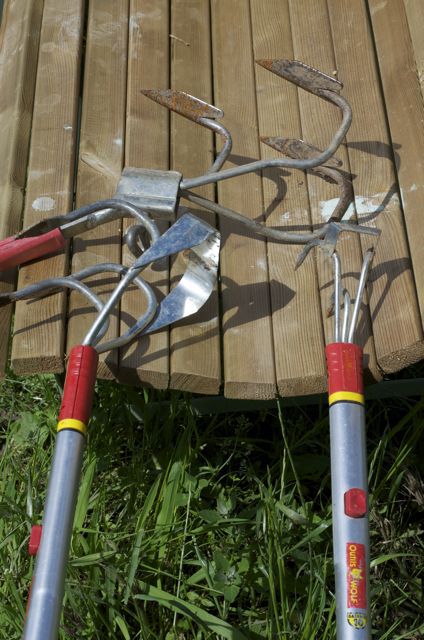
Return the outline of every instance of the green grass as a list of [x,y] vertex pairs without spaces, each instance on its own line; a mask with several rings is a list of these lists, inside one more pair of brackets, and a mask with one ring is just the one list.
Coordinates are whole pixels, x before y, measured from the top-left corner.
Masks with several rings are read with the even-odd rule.
[[[99,383],[76,515],[60,636],[62,640],[74,638],[162,640],[251,639],[335,639],[335,622],[331,530],[328,418],[326,406],[195,418],[188,398],[180,394],[163,394],[123,388],[111,383]],[[391,400],[367,404],[368,442],[371,496],[372,592],[374,638],[395,640],[424,638],[423,607],[424,449],[423,440],[424,400]],[[26,551],[31,524],[40,523],[61,390],[53,377],[22,379],[11,376],[1,385],[0,530],[0,626],[4,638],[19,639],[33,564]],[[171,400],[166,414],[158,401]]]

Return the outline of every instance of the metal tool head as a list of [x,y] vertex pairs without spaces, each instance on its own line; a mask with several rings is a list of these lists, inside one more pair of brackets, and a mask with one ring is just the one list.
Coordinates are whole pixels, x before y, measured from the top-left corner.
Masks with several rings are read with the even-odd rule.
[[[208,299],[215,285],[219,260],[220,234],[208,224],[190,214],[185,214],[161,236],[129,267],[110,263],[94,265],[70,276],[47,279],[14,292],[0,294],[0,305],[24,299],[38,298],[65,288],[76,290],[83,294],[97,309],[98,314],[91,328],[84,339],[83,344],[92,346],[100,353],[126,345],[142,333],[150,333],[158,329],[183,319],[196,312]],[[187,267],[180,281],[159,304],[152,289],[139,275],[143,268],[152,263],[183,251],[187,260]],[[110,314],[132,282],[135,284],[146,298],[146,310],[124,334],[106,342],[100,342],[108,329]],[[107,272],[119,273],[121,279],[108,300],[103,302],[82,280]]]
[[[133,232],[137,231],[139,237],[143,232],[149,236],[149,243],[155,242],[160,235],[157,225],[145,212],[129,201],[116,197],[112,199],[97,201],[63,215],[51,217],[41,221],[24,230],[17,235],[17,239],[37,236],[48,232],[59,227],[64,238],[71,238],[113,220],[125,217],[133,217],[138,224],[133,225]],[[133,253],[133,246],[128,244],[129,249]]]
[[342,222],[330,222],[323,226],[323,232],[322,237],[315,238],[306,244],[300,253],[296,261],[295,270],[301,266],[312,248],[317,247],[321,249],[327,257],[331,257],[335,252],[340,233],[345,232],[353,232],[353,233],[369,235],[374,237],[374,245],[375,247],[381,234],[381,230],[376,228]]
[[219,171],[230,154],[232,147],[232,138],[230,133],[227,128],[217,121],[224,116],[224,112],[220,109],[196,97],[182,91],[168,90],[147,89],[141,91],[142,94],[156,102],[200,125],[209,129],[223,138],[224,142],[222,149],[217,155],[212,165],[205,173],[208,174]]
[[[293,159],[304,160],[315,158],[322,154],[322,150],[300,139],[296,139],[280,137],[269,137],[261,136],[260,139],[263,143],[281,153],[284,155]],[[324,166],[337,168],[342,166],[342,161],[336,157],[334,155],[326,161]]]
[[185,92],[167,89],[163,90],[155,89],[142,89],[141,93],[152,100],[165,107],[197,123],[202,124],[202,119],[206,118],[211,119],[219,119],[224,116],[224,112],[220,109],[204,101]]
[[[328,182],[335,183],[340,187],[340,197],[328,221],[340,221],[354,198],[353,186],[350,178],[338,169],[343,163],[337,158],[333,156],[328,159],[324,165],[309,169],[309,172],[322,178]],[[276,137],[261,137],[261,141],[283,154],[294,159],[307,160],[317,157],[323,153],[320,149],[300,139],[291,139]]]
[[188,265],[186,271],[178,284],[159,305],[158,316],[154,321],[154,330],[182,319],[196,312],[206,301],[212,292],[217,275],[220,240],[220,234],[205,222],[190,214],[185,214],[149,247],[128,269],[99,314],[84,339],[83,344],[93,346],[100,352],[123,346],[132,340],[143,331],[153,318],[143,323],[139,322],[124,336],[99,345],[99,335],[104,323],[129,286],[146,266],[178,253],[187,251]]
[[[51,278],[43,280],[13,292],[3,293],[0,294],[0,305],[3,305],[22,300],[38,299],[56,292],[62,289],[68,289],[75,290],[82,294],[96,309],[99,313],[103,311],[105,304],[93,290],[86,284],[83,281],[98,275],[108,273],[116,273],[120,275],[125,275],[128,269],[122,265],[113,263],[100,263],[102,264],[93,265],[69,276]],[[146,310],[138,320],[136,324],[142,324],[142,327],[151,320],[156,310],[157,304],[153,291],[149,285],[141,278],[135,278],[134,283],[146,297],[147,301],[147,305]],[[109,314],[105,319],[97,337],[99,342],[107,331],[109,324]]]
[[[334,342],[354,342],[355,333],[358,321],[360,308],[364,293],[366,284],[375,254],[375,247],[371,247],[365,252],[360,274],[358,286],[351,316],[351,303],[352,299],[348,291],[342,288],[341,269],[341,264],[339,255],[335,250],[332,255],[334,278],[333,310],[334,312]],[[343,297],[343,318],[341,318],[342,299]]]
[[322,91],[329,91],[339,94],[344,85],[333,77],[326,74],[302,62],[296,60],[282,59],[261,59],[256,61],[259,65],[281,77],[314,94],[324,98]]

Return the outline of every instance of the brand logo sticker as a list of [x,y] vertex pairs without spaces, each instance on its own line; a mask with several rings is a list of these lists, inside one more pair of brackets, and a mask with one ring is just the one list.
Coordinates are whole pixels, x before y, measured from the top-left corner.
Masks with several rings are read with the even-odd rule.
[[363,544],[348,542],[346,546],[347,578],[347,607],[350,609],[366,609],[366,562],[365,547]]

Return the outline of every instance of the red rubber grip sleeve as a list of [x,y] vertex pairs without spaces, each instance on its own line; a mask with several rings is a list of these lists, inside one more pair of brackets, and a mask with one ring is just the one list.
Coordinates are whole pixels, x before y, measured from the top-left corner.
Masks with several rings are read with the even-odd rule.
[[38,236],[23,238],[10,237],[0,241],[0,272],[21,264],[61,250],[65,247],[66,241],[60,229],[61,228],[57,228],[49,232]]
[[62,402],[59,415],[59,421],[67,419],[73,419],[81,421],[86,425],[90,419],[98,361],[98,354],[93,347],[80,345],[72,348],[68,364]]
[[326,354],[328,377],[328,394],[330,395],[336,392],[345,391],[363,394],[363,380],[362,369],[363,351],[358,345],[350,343],[333,343],[326,346]]

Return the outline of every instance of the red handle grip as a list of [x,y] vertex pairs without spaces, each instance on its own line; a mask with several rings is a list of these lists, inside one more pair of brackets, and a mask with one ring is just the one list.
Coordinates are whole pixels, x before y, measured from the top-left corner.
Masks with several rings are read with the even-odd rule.
[[71,351],[68,364],[63,396],[59,417],[59,422],[66,420],[75,420],[87,425],[91,412],[92,403],[98,362],[98,354],[94,348],[89,346],[76,346]]
[[363,382],[362,367],[363,351],[358,345],[351,343],[333,343],[326,346],[326,355],[328,375],[328,392],[329,396],[338,392],[347,392],[363,394]]
[[0,241],[0,271],[3,271],[34,259],[62,250],[65,246],[66,241],[60,229],[58,228],[46,233],[38,236],[23,238],[10,237]]

